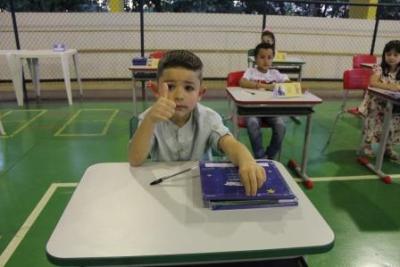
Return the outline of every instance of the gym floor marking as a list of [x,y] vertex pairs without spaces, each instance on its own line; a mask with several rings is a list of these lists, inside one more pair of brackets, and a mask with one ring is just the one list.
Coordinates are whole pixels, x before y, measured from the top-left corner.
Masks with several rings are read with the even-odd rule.
[[[47,112],[47,110],[39,109],[32,109],[28,110],[11,110],[7,112],[0,116],[0,119],[2,119],[8,116],[14,112],[39,112],[39,113],[29,120],[23,124],[13,132],[11,134],[7,134],[3,136],[0,136],[0,138],[9,138],[13,137],[27,127],[34,121],[45,113]],[[3,120],[3,126],[6,128],[6,126],[4,126],[5,122]],[[6,132],[8,132],[7,129],[6,130]]]
[[[119,110],[117,109],[80,109],[53,135],[56,136],[62,136],[67,137],[78,136],[82,137],[87,136],[104,136],[107,132],[110,126],[112,121],[117,114]],[[106,122],[104,127],[102,131],[98,133],[62,133],[68,126],[74,122],[80,114],[85,111],[112,111],[112,113],[108,120]],[[97,121],[102,121],[100,120],[92,120],[92,122]]]

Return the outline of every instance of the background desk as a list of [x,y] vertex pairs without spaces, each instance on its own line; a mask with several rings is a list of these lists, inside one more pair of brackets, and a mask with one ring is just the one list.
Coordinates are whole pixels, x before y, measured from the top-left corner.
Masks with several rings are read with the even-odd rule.
[[[272,65],[271,69],[276,69],[283,73],[288,74],[289,74],[293,73],[297,75],[297,81],[301,83],[302,77],[302,68],[305,63],[305,61],[300,58],[290,57],[289,57],[284,60],[278,60],[274,59]],[[255,66],[255,60],[254,56],[249,56],[248,58],[248,62],[251,62],[251,66]]]
[[183,174],[156,186],[149,186],[149,182],[163,174],[173,166],[182,169],[197,163],[174,162],[176,163],[149,163],[141,167],[130,168],[128,163],[106,163],[93,165],[87,169],[48,242],[46,250],[49,260],[53,263],[61,265],[100,265],[135,264],[139,265],[218,262],[287,257],[326,252],[332,248],[334,240],[334,233],[312,204],[282,165],[277,163],[279,169],[299,200],[299,207],[214,211],[203,207],[198,170],[188,174]]
[[294,169],[297,173],[304,181],[307,188],[312,188],[313,186],[312,180],[307,176],[306,171],[308,156],[308,148],[310,140],[311,130],[311,120],[314,106],[323,102],[320,98],[310,93],[306,92],[303,96],[299,97],[284,98],[280,97],[272,97],[272,92],[268,91],[245,89],[238,87],[228,87],[226,90],[233,102],[234,105],[230,104],[233,121],[233,134],[238,137],[238,116],[254,116],[258,117],[275,116],[305,116],[307,117],[301,167],[299,168],[294,160],[289,160],[289,166]]
[[52,50],[8,50],[7,56],[7,60],[12,74],[12,78],[17,100],[19,106],[23,106],[23,60],[26,59],[28,64],[35,90],[38,96],[40,96],[39,60],[39,58],[47,58],[58,57],[61,61],[65,85],[69,105],[72,105],[72,96],[70,76],[69,65],[71,58],[73,63],[76,77],[79,85],[80,93],[82,96],[82,87],[78,67],[78,53],[76,49],[69,49],[62,52],[55,52]]
[[155,80],[157,77],[157,67],[155,67],[144,65],[132,65],[129,69],[132,73],[133,98],[134,112],[134,116],[136,116],[137,117],[139,113],[138,108],[137,102],[136,87],[136,83],[137,81],[141,81],[142,83],[141,87],[142,91],[142,97],[145,103],[147,102],[144,82],[146,81]]
[[[383,159],[391,124],[393,112],[393,105],[400,105],[400,92],[397,92],[397,97],[391,91],[377,88],[369,87],[367,92],[369,93],[385,100],[386,100],[386,106],[385,108],[383,126],[381,140],[380,140],[378,152],[376,157],[375,166],[369,163],[368,159],[364,157],[359,157],[358,161],[380,177],[385,183],[391,183],[392,179],[391,177],[382,172],[382,167]],[[364,140],[361,144],[364,145]],[[365,137],[362,138],[365,140]]]

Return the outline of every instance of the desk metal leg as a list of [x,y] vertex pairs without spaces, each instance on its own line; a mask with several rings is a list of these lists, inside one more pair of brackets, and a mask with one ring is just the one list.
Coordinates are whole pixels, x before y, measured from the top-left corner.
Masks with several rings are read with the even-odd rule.
[[137,117],[138,115],[137,99],[136,92],[136,83],[134,75],[132,75],[132,85],[133,89],[132,93],[134,113],[134,116]]
[[305,134],[302,155],[302,160],[301,167],[299,167],[296,161],[292,159],[288,161],[288,167],[295,171],[298,176],[302,179],[304,184],[308,189],[312,189],[313,187],[313,181],[308,177],[306,173],[308,158],[308,150],[310,141],[311,131],[311,121],[312,115],[311,113],[307,115],[307,118]]
[[1,120],[0,121],[0,135],[6,135],[6,133],[4,129],[4,127]]
[[73,56],[72,54],[73,64],[74,64],[75,76],[77,80],[80,92],[80,96],[82,97],[83,96],[83,92],[81,79],[79,73],[79,69],[78,54],[74,54]]
[[232,110],[232,116],[233,130],[233,134],[236,139],[240,138],[239,137],[238,119],[237,108],[235,104],[233,103],[231,104]]
[[69,66],[69,60],[67,55],[62,55],[61,59],[62,63],[62,67],[64,76],[64,81],[65,83],[67,96],[69,105],[72,105],[72,94],[70,77]]
[[379,176],[379,177],[384,183],[389,184],[392,182],[391,176],[387,175],[381,170],[382,168],[383,159],[389,133],[391,121],[392,120],[393,102],[387,101],[384,113],[384,117],[383,128],[381,138],[379,145],[379,149],[376,158],[375,167],[370,163],[366,157],[358,157],[358,162],[360,163]]

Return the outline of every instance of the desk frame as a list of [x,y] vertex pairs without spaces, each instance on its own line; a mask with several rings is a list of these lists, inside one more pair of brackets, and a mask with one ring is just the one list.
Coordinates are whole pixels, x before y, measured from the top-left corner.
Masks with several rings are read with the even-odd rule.
[[157,68],[153,67],[150,67],[146,65],[134,65],[130,67],[129,68],[129,69],[132,73],[132,81],[133,93],[132,93],[134,109],[134,115],[136,118],[139,114],[138,106],[137,101],[136,86],[136,82],[141,81],[142,97],[145,104],[147,104],[147,101],[145,83],[146,81],[150,81],[157,78]]
[[174,172],[192,166],[199,162],[170,162],[168,163],[147,163],[140,167],[131,168],[128,163],[104,163],[93,165],[87,169],[66,208],[46,246],[47,257],[54,264],[71,266],[128,264],[133,265],[165,265],[236,262],[283,258],[294,258],[300,255],[322,253],[331,250],[334,242],[334,233],[304,193],[280,162],[275,162],[278,168],[298,199],[299,205],[295,207],[266,208],[258,209],[213,211],[203,206],[198,170],[183,174],[156,186],[150,186],[149,182],[156,178],[162,169]]
[[[240,90],[243,88],[237,87],[229,87],[226,89],[230,100],[230,106],[233,122],[233,133],[235,137],[238,137],[238,116],[248,117],[253,116],[260,117],[289,116],[287,117],[296,116],[306,116],[306,120],[305,133],[302,154],[301,166],[298,166],[295,160],[291,159],[288,164],[289,168],[293,169],[303,181],[305,186],[309,189],[313,188],[313,183],[309,176],[307,175],[308,149],[310,141],[312,114],[314,112],[313,107],[317,104],[323,103],[320,98],[313,96],[315,98],[292,101],[296,98],[291,98],[291,100],[278,99],[274,98],[264,99],[260,99],[257,101],[242,101],[234,96],[234,90]],[[248,89],[242,89],[246,91]]]
[[33,85],[37,95],[37,97],[40,97],[40,89],[39,66],[39,58],[52,58],[56,57],[60,58],[61,62],[65,86],[69,105],[72,105],[72,100],[71,79],[69,67],[69,59],[72,58],[75,74],[79,87],[81,98],[83,94],[81,79],[79,75],[78,64],[78,53],[76,49],[69,49],[62,52],[55,52],[52,50],[8,50],[6,56],[12,74],[12,78],[18,106],[23,106],[23,61],[26,59],[31,76]]
[[[382,165],[384,156],[385,148],[386,146],[393,114],[393,104],[400,105],[400,99],[397,99],[390,95],[390,91],[382,89],[377,88],[369,87],[368,92],[386,101],[386,105],[384,113],[383,128],[378,151],[374,165],[369,162],[368,158],[362,156],[357,159],[359,163],[363,165],[378,176],[384,183],[389,184],[392,182],[391,176],[385,174],[382,170]],[[363,140],[361,146],[365,145],[364,144],[365,136],[361,139]]]

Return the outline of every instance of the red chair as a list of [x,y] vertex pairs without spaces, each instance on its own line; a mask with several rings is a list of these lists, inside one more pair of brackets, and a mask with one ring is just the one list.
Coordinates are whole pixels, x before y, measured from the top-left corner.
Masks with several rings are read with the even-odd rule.
[[377,63],[377,59],[376,56],[367,54],[359,54],[353,56],[353,68],[362,68],[361,63],[375,64]]
[[346,105],[348,97],[349,91],[361,90],[365,92],[369,85],[369,81],[372,74],[372,69],[359,68],[355,69],[346,70],[343,74],[343,99],[340,110],[337,114],[332,127],[330,134],[323,150],[327,148],[330,143],[337,123],[339,118],[346,112],[356,116],[362,119],[362,116],[359,111],[357,107],[350,108],[346,109]]
[[166,51],[158,50],[156,51],[154,51],[149,54],[149,58],[152,58],[159,59],[163,58],[166,53]]
[[[240,82],[240,79],[243,77],[244,71],[238,71],[234,72],[230,72],[227,77],[227,86],[230,87],[238,87]],[[246,128],[246,121],[244,117],[240,117],[239,115],[238,120],[238,127],[241,128]],[[269,127],[266,123],[262,122],[262,127],[267,128],[265,127]]]

